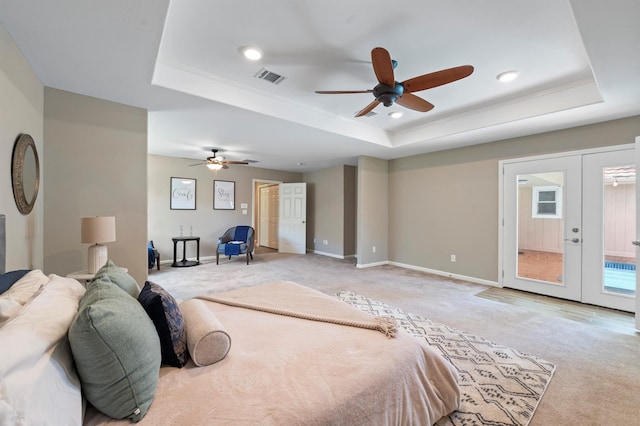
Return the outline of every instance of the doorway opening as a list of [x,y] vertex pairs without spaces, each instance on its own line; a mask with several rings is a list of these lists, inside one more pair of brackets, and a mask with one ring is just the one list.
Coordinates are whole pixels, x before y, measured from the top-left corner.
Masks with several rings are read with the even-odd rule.
[[279,237],[278,235],[279,217],[279,185],[282,181],[264,180],[254,179],[252,191],[253,206],[252,215],[252,224],[255,230],[255,247],[260,248],[277,250]]

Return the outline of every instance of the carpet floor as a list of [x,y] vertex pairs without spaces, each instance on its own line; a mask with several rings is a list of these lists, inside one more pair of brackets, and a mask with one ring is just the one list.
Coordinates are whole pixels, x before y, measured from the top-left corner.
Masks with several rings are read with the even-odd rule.
[[581,323],[530,308],[496,301],[476,296],[490,287],[387,265],[363,269],[355,268],[353,260],[342,260],[314,254],[296,255],[271,253],[255,255],[250,265],[246,265],[243,258],[221,259],[219,266],[214,259],[202,259],[202,265],[186,268],[173,268],[163,264],[160,271],[150,271],[148,279],[161,285],[179,300],[279,280],[293,281],[333,296],[342,291],[351,291],[447,326],[545,360],[556,366],[556,371],[530,422],[530,426],[553,425],[612,425],[637,423],[640,404],[640,336],[619,333],[591,324]]
[[459,384],[461,391],[461,405],[459,409],[439,421],[437,426],[476,425],[507,426],[524,426],[528,425],[555,371],[555,366],[549,362],[473,335],[404,311],[381,302],[373,300],[349,291],[344,291],[337,294],[339,299],[373,315],[394,318],[399,327],[411,335],[424,341],[438,352],[454,366],[459,374]]

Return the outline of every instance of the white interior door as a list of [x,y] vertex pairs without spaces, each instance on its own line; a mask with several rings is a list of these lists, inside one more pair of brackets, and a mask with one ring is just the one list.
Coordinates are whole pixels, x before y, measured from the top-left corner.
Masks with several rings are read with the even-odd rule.
[[306,254],[306,183],[282,183],[279,188],[280,207],[279,216],[279,241],[278,248],[280,252],[302,254]]
[[279,185],[272,185],[269,190],[269,241],[268,246],[271,248],[278,249],[279,245]]
[[576,301],[581,300],[581,248],[582,244],[581,203],[581,156],[569,156],[507,163],[503,165],[503,286]]
[[583,155],[583,275],[583,302],[636,313],[636,247],[632,244],[636,237],[636,165],[634,155],[634,148]]
[[260,203],[259,212],[259,233],[259,245],[268,247],[270,239],[270,225],[269,227],[270,219],[270,206],[269,187],[262,186],[259,190],[259,199]]

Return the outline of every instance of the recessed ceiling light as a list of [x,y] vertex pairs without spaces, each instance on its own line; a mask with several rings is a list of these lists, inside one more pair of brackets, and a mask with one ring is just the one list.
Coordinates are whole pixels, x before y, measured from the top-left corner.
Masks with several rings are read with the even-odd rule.
[[242,55],[246,58],[253,61],[256,61],[262,58],[262,52],[259,48],[252,46],[244,46],[239,49],[239,50]]
[[506,71],[499,74],[495,77],[500,81],[503,82],[509,82],[513,80],[518,76],[518,72],[514,70],[509,70],[511,71]]
[[388,114],[389,116],[395,119],[397,119],[403,116],[403,112],[399,111],[393,111]]

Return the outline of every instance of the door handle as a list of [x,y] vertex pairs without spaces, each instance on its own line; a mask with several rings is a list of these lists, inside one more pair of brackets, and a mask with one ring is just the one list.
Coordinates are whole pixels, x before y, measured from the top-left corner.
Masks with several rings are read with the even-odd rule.
[[636,246],[640,246],[640,242],[639,240],[635,240],[631,242],[633,243],[632,244]]
[[[578,238],[574,238],[568,239],[570,238],[565,238],[564,241],[570,241],[574,243],[579,243],[580,241],[580,239]],[[640,241],[637,243],[640,244]]]

